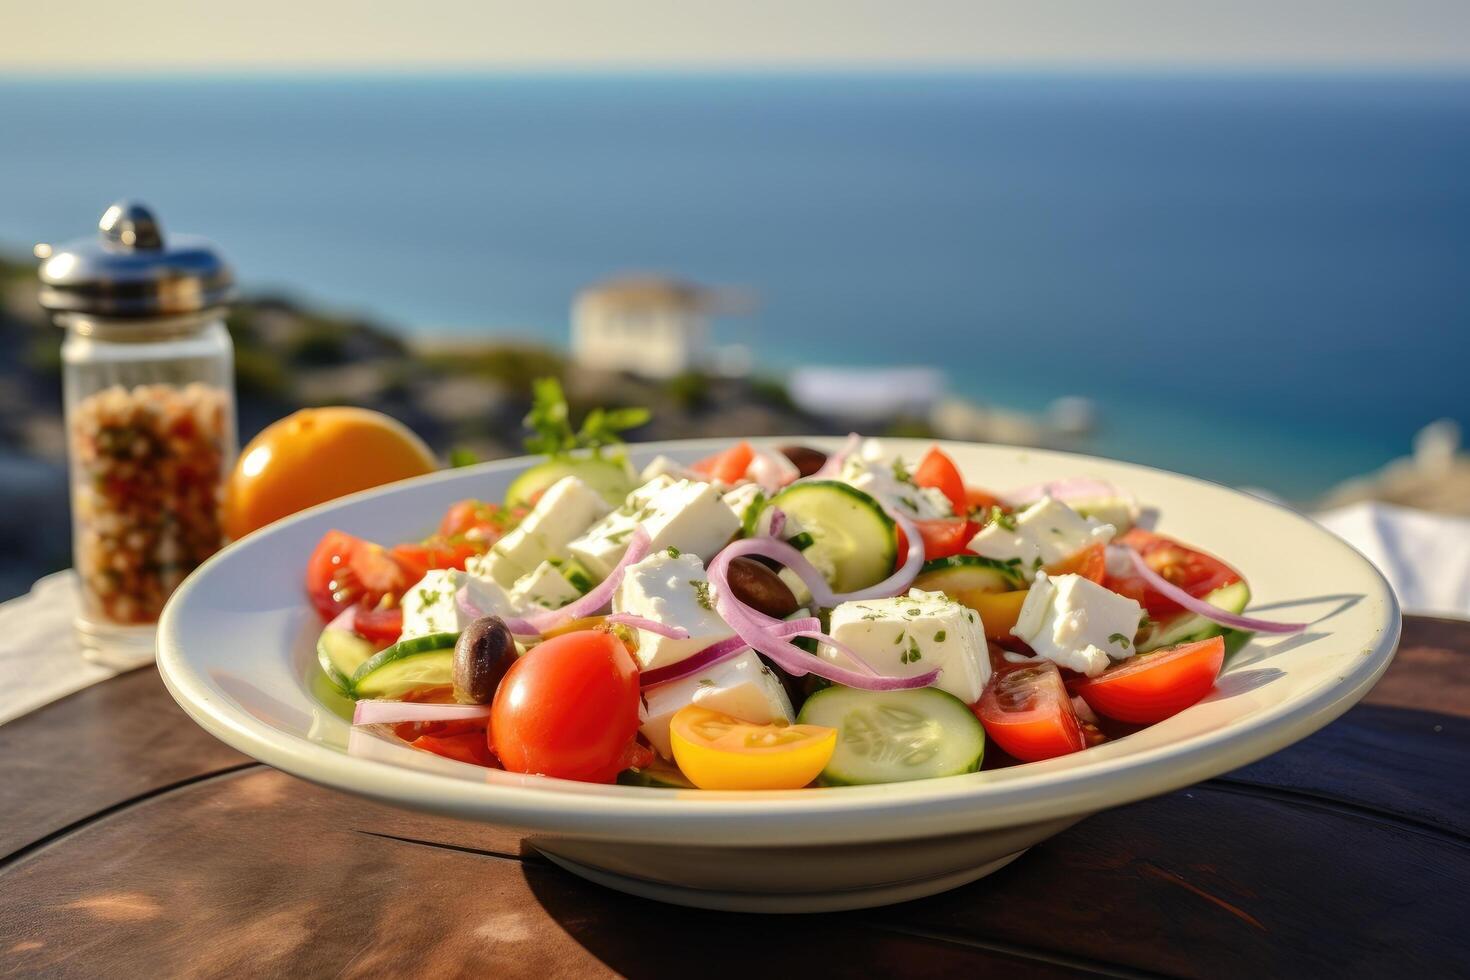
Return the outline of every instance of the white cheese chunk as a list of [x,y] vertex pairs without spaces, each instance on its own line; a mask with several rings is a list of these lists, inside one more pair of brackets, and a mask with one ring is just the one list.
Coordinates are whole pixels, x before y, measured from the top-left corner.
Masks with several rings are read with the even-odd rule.
[[456,595],[464,580],[464,573],[451,569],[436,569],[430,571],[416,584],[404,593],[401,602],[403,617],[402,640],[442,632],[457,633],[464,627],[463,617],[459,611]]
[[722,498],[720,491],[711,484],[688,480],[672,481],[666,475],[634,491],[625,505],[604,518],[568,546],[568,552],[599,578],[605,578],[621,558],[636,527],[641,523],[651,538],[651,553],[672,547],[708,560],[734,536],[739,528],[739,520]]
[[1038,656],[1088,676],[1100,674],[1111,661],[1126,659],[1135,652],[1133,643],[1142,615],[1142,607],[1136,602],[1076,574],[1053,576],[1039,573],[1029,591],[1011,633],[1027,643]]
[[1028,580],[1034,577],[1042,566],[1061,561],[1091,545],[1110,541],[1116,532],[1113,526],[1079,514],[1065,504],[1048,497],[1044,497],[1023,510],[998,521],[991,521],[974,536],[968,546],[970,551],[993,560],[1013,562]]
[[[905,677],[923,674],[937,667],[942,671],[934,686],[970,704],[977,702],[992,671],[981,616],[940,593],[912,589],[906,596],[840,603],[831,613],[831,636],[852,649],[880,674]],[[823,655],[840,663],[840,656],[823,647]]]
[[688,631],[686,639],[673,638],[640,629],[637,657],[644,671],[677,663],[719,641],[735,634],[714,609],[714,596],[703,565],[696,555],[680,552],[676,557],[666,550],[655,552],[627,568],[612,602],[613,611],[636,615]]
[[507,589],[547,559],[561,555],[572,540],[609,512],[610,508],[598,492],[577,477],[568,476],[549,487],[518,526],[498,541],[484,557],[467,561],[467,570],[475,577],[491,579]]
[[942,492],[934,488],[921,488],[913,483],[909,466],[899,456],[887,461],[885,451],[879,441],[870,439],[864,441],[860,448],[842,463],[839,479],[917,520],[929,520],[952,516],[953,508]]
[[581,594],[558,568],[549,561],[543,561],[531,572],[517,580],[510,592],[511,599],[521,608],[558,609],[579,598]]
[[669,730],[671,719],[678,710],[692,703],[755,724],[795,721],[794,710],[781,682],[756,654],[748,650],[702,672],[650,690],[645,694],[646,714],[640,731],[664,758],[672,758]]
[[666,455],[658,455],[641,470],[640,481],[645,484],[661,476],[668,476],[675,480],[687,479],[692,480],[704,480],[704,477]]

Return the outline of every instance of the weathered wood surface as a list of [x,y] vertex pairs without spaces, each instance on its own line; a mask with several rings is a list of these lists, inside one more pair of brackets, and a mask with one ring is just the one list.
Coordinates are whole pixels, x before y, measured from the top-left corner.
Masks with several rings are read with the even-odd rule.
[[1470,976],[1470,623],[1410,617],[1398,659],[1368,700],[1327,729],[1265,761],[1191,788],[1092,817],[988,879],[934,898],[873,911],[806,917],[754,917],[672,908],[603,890],[554,868],[506,831],[371,804],[305,783],[251,762],[187,722],[150,670],[115,678],[0,728],[0,974],[78,976],[353,976],[858,975],[1046,977],[1079,973],[1191,976]]

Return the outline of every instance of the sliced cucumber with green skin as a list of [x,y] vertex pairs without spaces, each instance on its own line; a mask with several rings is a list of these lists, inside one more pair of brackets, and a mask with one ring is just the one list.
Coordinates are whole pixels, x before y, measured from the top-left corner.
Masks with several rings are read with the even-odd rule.
[[[1167,620],[1153,625],[1137,643],[1137,652],[1142,653],[1234,632],[1202,615],[1184,610]],[[1241,580],[1222,587],[1204,596],[1203,601],[1224,611],[1237,614],[1243,612],[1250,600],[1250,591],[1245,581]]]
[[642,769],[626,769],[617,776],[618,785],[639,786],[653,788],[695,789],[696,787],[674,766],[657,758],[651,765]]
[[816,480],[794,484],[773,497],[766,506],[776,507],[796,519],[800,527],[813,538],[812,543],[804,552],[817,566],[831,568],[830,583],[836,592],[850,592],[876,584],[889,576],[893,570],[897,553],[897,526],[873,497],[858,489],[838,481]]
[[976,555],[962,554],[925,562],[914,582],[914,587],[926,591],[940,591],[952,596],[961,595],[967,592],[993,593],[1010,591],[1027,588],[1018,563],[1007,563]]
[[347,696],[352,696],[352,677],[361,666],[374,656],[374,646],[368,641],[347,630],[328,627],[324,629],[317,642],[317,653],[319,662],[326,675],[336,689]]
[[454,646],[458,638],[456,633],[444,632],[403,640],[375,655],[360,666],[351,679],[353,695],[358,698],[396,699],[412,691],[452,686]]
[[836,750],[820,778],[827,785],[886,783],[964,774],[980,769],[985,743],[984,729],[969,708],[955,696],[933,688],[871,693],[835,685],[810,695],[800,711],[798,722],[835,728],[838,733]]
[[534,496],[567,476],[576,476],[597,492],[609,505],[616,506],[623,504],[629,492],[635,488],[635,479],[624,457],[596,456],[568,457],[552,458],[528,468],[511,483],[506,494],[506,507],[528,505]]
[[585,595],[593,588],[596,580],[586,568],[574,558],[550,558],[550,563],[559,570],[569,583],[581,593]]

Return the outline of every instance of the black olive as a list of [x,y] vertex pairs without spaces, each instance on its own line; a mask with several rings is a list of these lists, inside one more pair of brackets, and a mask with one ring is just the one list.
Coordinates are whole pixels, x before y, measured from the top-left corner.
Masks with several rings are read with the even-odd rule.
[[730,563],[727,574],[730,588],[735,597],[748,606],[771,617],[781,619],[789,616],[799,608],[798,602],[791,590],[774,571],[765,565],[746,556],[735,557]]
[[781,446],[779,451],[789,459],[797,468],[801,477],[808,477],[817,472],[825,463],[827,459],[827,454],[814,448],[796,445]]
[[486,704],[491,702],[500,681],[517,658],[517,651],[511,631],[499,616],[485,616],[471,622],[460,635],[455,645],[453,665],[453,691],[456,700],[462,703]]

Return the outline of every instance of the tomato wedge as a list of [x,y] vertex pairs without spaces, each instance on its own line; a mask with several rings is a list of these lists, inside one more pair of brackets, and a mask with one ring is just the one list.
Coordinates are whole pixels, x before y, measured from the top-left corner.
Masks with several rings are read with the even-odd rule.
[[1084,548],[1067,558],[1044,567],[1043,571],[1050,575],[1077,574],[1097,584],[1103,584],[1106,574],[1106,561],[1105,544],[1099,543]]
[[464,569],[468,559],[482,553],[482,548],[475,543],[463,538],[449,539],[436,537],[417,544],[402,544],[394,546],[389,553],[402,566],[409,577],[411,584],[420,580],[430,569]]
[[734,484],[743,478],[754,457],[754,450],[748,442],[743,441],[728,449],[699,461],[690,467],[693,471],[708,477],[712,480],[728,484]]
[[441,522],[438,533],[440,538],[449,539],[464,538],[487,547],[498,539],[524,515],[521,509],[507,510],[497,504],[470,499],[458,502],[450,507]]
[[[1242,580],[1240,574],[1228,565],[1209,555],[1187,547],[1173,539],[1135,527],[1118,539],[1118,543],[1128,546],[1138,552],[1153,570],[1194,597],[1201,598],[1218,589]],[[1148,586],[1141,576],[1132,573],[1124,575],[1107,575],[1102,584],[1111,590],[1138,600],[1154,620],[1163,620],[1181,611],[1182,607]]]
[[333,529],[323,537],[308,562],[305,585],[309,599],[322,617],[330,620],[351,605],[358,604],[368,608],[377,608],[385,597],[396,600],[408,586],[413,584],[404,568],[381,546]]
[[481,730],[457,734],[420,736],[411,742],[412,746],[454,760],[492,768],[500,768],[488,745],[485,732]]
[[[979,525],[964,518],[938,518],[940,519],[914,521],[924,543],[926,561],[947,557],[960,554],[979,529]],[[900,526],[897,530],[897,560],[901,565],[908,551],[907,535]]]
[[354,620],[354,631],[360,636],[376,645],[385,646],[397,641],[403,630],[403,614],[400,606],[394,605],[389,607],[358,611]]
[[1084,734],[1057,666],[1049,661],[1012,667],[993,674],[974,710],[988,734],[1004,751],[1024,762],[1039,761],[1078,751],[1085,747]]
[[967,514],[967,492],[963,478],[958,468],[951,458],[936,446],[930,448],[913,474],[915,484],[922,487],[939,489],[950,501],[956,514]]
[[700,789],[754,790],[767,789],[796,789],[806,786],[819,775],[835,751],[837,732],[834,728],[803,724],[753,724],[692,704],[680,709],[672,718],[670,732],[674,757],[684,775]]
[[1220,636],[1172,648],[1134,656],[1110,668],[1097,677],[1087,679],[1075,685],[1076,692],[1098,713],[1123,722],[1150,724],[1161,721],[1198,702],[1213,688],[1224,661],[1224,639]]

